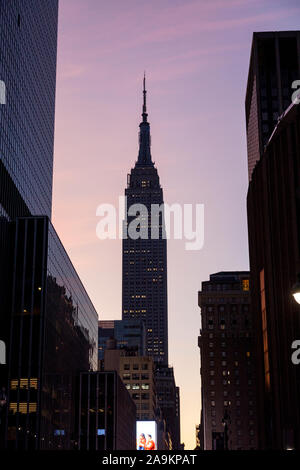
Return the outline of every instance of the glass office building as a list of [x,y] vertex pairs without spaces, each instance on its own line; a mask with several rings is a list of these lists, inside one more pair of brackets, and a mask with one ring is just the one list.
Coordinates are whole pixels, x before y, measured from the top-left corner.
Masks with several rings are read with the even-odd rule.
[[[1,323],[0,338],[8,348],[9,340],[10,318],[8,314],[10,307],[11,278],[8,274],[11,266],[10,255],[13,240],[11,236],[9,222],[19,216],[42,215],[51,216],[53,164],[54,122],[56,74],[58,7],[58,0],[0,0],[0,319]],[[7,365],[0,364],[0,389],[7,385]]]
[[81,371],[97,370],[98,316],[74,268],[55,231],[47,217],[17,218],[12,228],[15,241],[12,270],[13,277],[11,337],[8,359],[9,383],[7,413],[6,442],[7,448],[28,449],[71,449],[76,447],[75,422],[75,393],[76,379]]
[[51,218],[53,162],[55,95],[57,44],[58,0],[37,0],[15,1],[0,0],[0,79],[5,85],[5,104],[0,104],[0,184],[1,190],[0,215],[6,214],[11,217],[28,215],[28,211],[34,215],[46,215]]

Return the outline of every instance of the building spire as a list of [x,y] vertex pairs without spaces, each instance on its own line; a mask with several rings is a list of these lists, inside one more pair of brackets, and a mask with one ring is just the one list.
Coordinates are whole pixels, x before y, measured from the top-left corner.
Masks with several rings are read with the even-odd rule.
[[143,86],[143,96],[142,121],[139,126],[140,127],[139,138],[139,150],[138,161],[136,162],[136,166],[153,166],[151,155],[150,147],[151,143],[150,132],[150,125],[147,120],[148,116],[146,104],[146,97],[147,93],[146,86],[146,76],[144,71]]
[[146,88],[146,75],[144,71],[143,88],[143,111],[142,115],[143,119],[143,122],[147,122],[147,118],[148,116],[146,106],[146,97],[147,93]]

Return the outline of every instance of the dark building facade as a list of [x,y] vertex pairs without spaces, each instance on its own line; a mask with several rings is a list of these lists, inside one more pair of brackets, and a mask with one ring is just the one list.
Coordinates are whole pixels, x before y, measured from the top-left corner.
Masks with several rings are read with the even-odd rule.
[[78,414],[78,449],[83,450],[136,450],[136,407],[118,374],[114,371],[107,372],[86,372],[80,374],[79,389]]
[[292,364],[292,342],[300,338],[300,310],[291,293],[292,287],[297,280],[297,275],[300,271],[300,141],[300,105],[291,105],[281,117],[268,143],[264,154],[254,169],[247,197],[250,263],[252,286],[251,293],[257,343],[257,369],[259,392],[259,443],[261,448],[282,449],[300,449],[300,366]]
[[146,334],[145,325],[142,320],[137,320],[131,319],[129,320],[100,320],[98,326],[98,360],[101,361],[104,359],[104,353],[108,340],[112,338],[116,341],[116,347],[120,349],[125,349],[140,356],[145,356]]
[[208,450],[228,449],[233,450],[248,450],[257,448],[257,419],[254,352],[252,314],[250,302],[249,277],[249,272],[222,272],[210,275],[210,280],[202,283],[202,289],[199,293],[199,306],[201,310],[201,329],[199,339],[199,343],[201,359],[201,390],[202,404],[200,438],[202,436],[201,449]]
[[6,425],[5,433],[6,447],[16,449],[72,449],[76,447],[75,422],[76,418],[75,399],[76,378],[81,370],[97,370],[98,316],[48,217],[17,218],[11,227],[11,233],[15,241],[12,257],[12,285],[11,322],[8,361],[7,407],[5,419]]
[[155,372],[155,379],[158,401],[157,406],[162,410],[162,415],[166,422],[167,431],[170,435],[170,439],[173,449],[179,449],[180,443],[180,389],[176,386],[173,367],[158,365]]
[[281,31],[279,32],[257,32],[253,34],[253,38],[248,79],[246,98],[246,118],[249,180],[251,180],[253,170],[257,161],[261,158],[269,138],[277,122],[278,117],[286,110],[291,103],[292,89],[292,82],[300,77],[300,31]]
[[[163,204],[163,193],[158,174],[151,157],[150,144],[150,126],[147,120],[145,80],[144,81],[144,102],[142,115],[143,119],[140,125],[139,146],[139,152],[138,159],[128,178],[128,185],[125,191],[125,195],[127,199],[127,218],[124,225],[124,230],[126,237],[123,238],[123,278],[122,319],[139,319],[145,321],[146,331],[146,355],[153,357],[156,362],[168,364],[168,319],[167,296],[167,244],[164,236],[164,218],[161,212],[159,219],[158,239],[151,237],[151,208],[153,204],[159,205]],[[145,226],[148,237],[147,239],[139,238],[135,239],[129,235],[128,225],[136,218],[128,213],[136,204],[143,204],[148,210],[147,220],[143,220],[140,225],[140,232]]]

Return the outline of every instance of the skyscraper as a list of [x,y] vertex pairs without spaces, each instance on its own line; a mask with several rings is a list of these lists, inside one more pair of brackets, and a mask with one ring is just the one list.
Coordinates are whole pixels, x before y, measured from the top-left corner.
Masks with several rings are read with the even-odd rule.
[[249,185],[247,199],[250,265],[252,285],[251,296],[257,353],[258,360],[256,370],[259,394],[259,439],[261,448],[278,449],[300,449],[300,408],[299,404],[300,388],[300,367],[292,361],[292,343],[300,338],[300,316],[299,307],[292,295],[292,288],[300,271],[300,204],[299,200],[300,188],[300,105],[292,104],[286,111],[277,125],[267,145],[265,152],[253,171],[252,180]]
[[[11,297],[12,261],[10,257],[13,251],[14,236],[9,223],[17,217],[27,217],[33,215],[45,215],[51,218],[53,166],[54,124],[58,17],[58,0],[42,0],[12,1],[0,0],[0,76],[3,94],[0,107],[0,319],[1,323],[0,340],[4,341],[8,350],[9,340]],[[6,380],[6,365],[0,365],[0,387]]]
[[243,449],[247,450],[257,448],[257,424],[256,401],[254,348],[252,316],[250,303],[249,272],[222,272],[210,275],[210,280],[202,283],[202,290],[199,294],[199,305],[201,309],[201,329],[199,339],[199,343],[201,358],[201,387],[202,405],[200,435],[203,440],[200,445],[202,450],[216,450],[223,449],[236,450]]
[[248,166],[249,182],[251,179],[253,170],[257,162],[261,157],[270,136],[273,131],[279,117],[288,107],[291,103],[291,97],[293,92],[292,85],[293,81],[299,79],[300,75],[300,31],[282,31],[278,32],[257,32],[253,34],[253,38],[248,78],[246,98],[246,126],[247,132]]
[[9,217],[32,215],[46,215],[51,218],[53,166],[54,125],[57,46],[58,0],[42,0],[12,1],[0,0],[0,48],[1,52],[0,69],[0,79],[5,83],[6,93],[6,104],[0,105],[0,124],[1,128],[0,149],[0,214]]
[[[128,183],[125,193],[127,200],[127,221],[125,221],[125,229],[127,237],[123,239],[123,265],[122,315],[123,319],[141,319],[145,321],[146,331],[146,354],[152,357],[157,362],[168,364],[168,320],[167,297],[167,244],[164,235],[164,219],[161,212],[159,217],[158,238],[151,238],[151,208],[153,204],[159,205],[163,204],[163,194],[157,170],[154,165],[151,155],[150,126],[147,119],[145,77],[144,80],[142,121],[140,126],[138,159],[128,178]],[[148,209],[148,216],[141,222],[140,232],[146,227],[147,237],[135,239],[128,234],[129,223],[135,218],[128,212],[137,204],[142,204]]]

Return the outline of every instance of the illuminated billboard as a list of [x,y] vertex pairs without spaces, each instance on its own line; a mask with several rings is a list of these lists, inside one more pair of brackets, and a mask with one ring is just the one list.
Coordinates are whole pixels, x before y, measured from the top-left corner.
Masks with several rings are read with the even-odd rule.
[[157,425],[155,421],[137,421],[136,426],[136,432],[137,450],[147,450],[145,451],[153,450],[157,450]]

